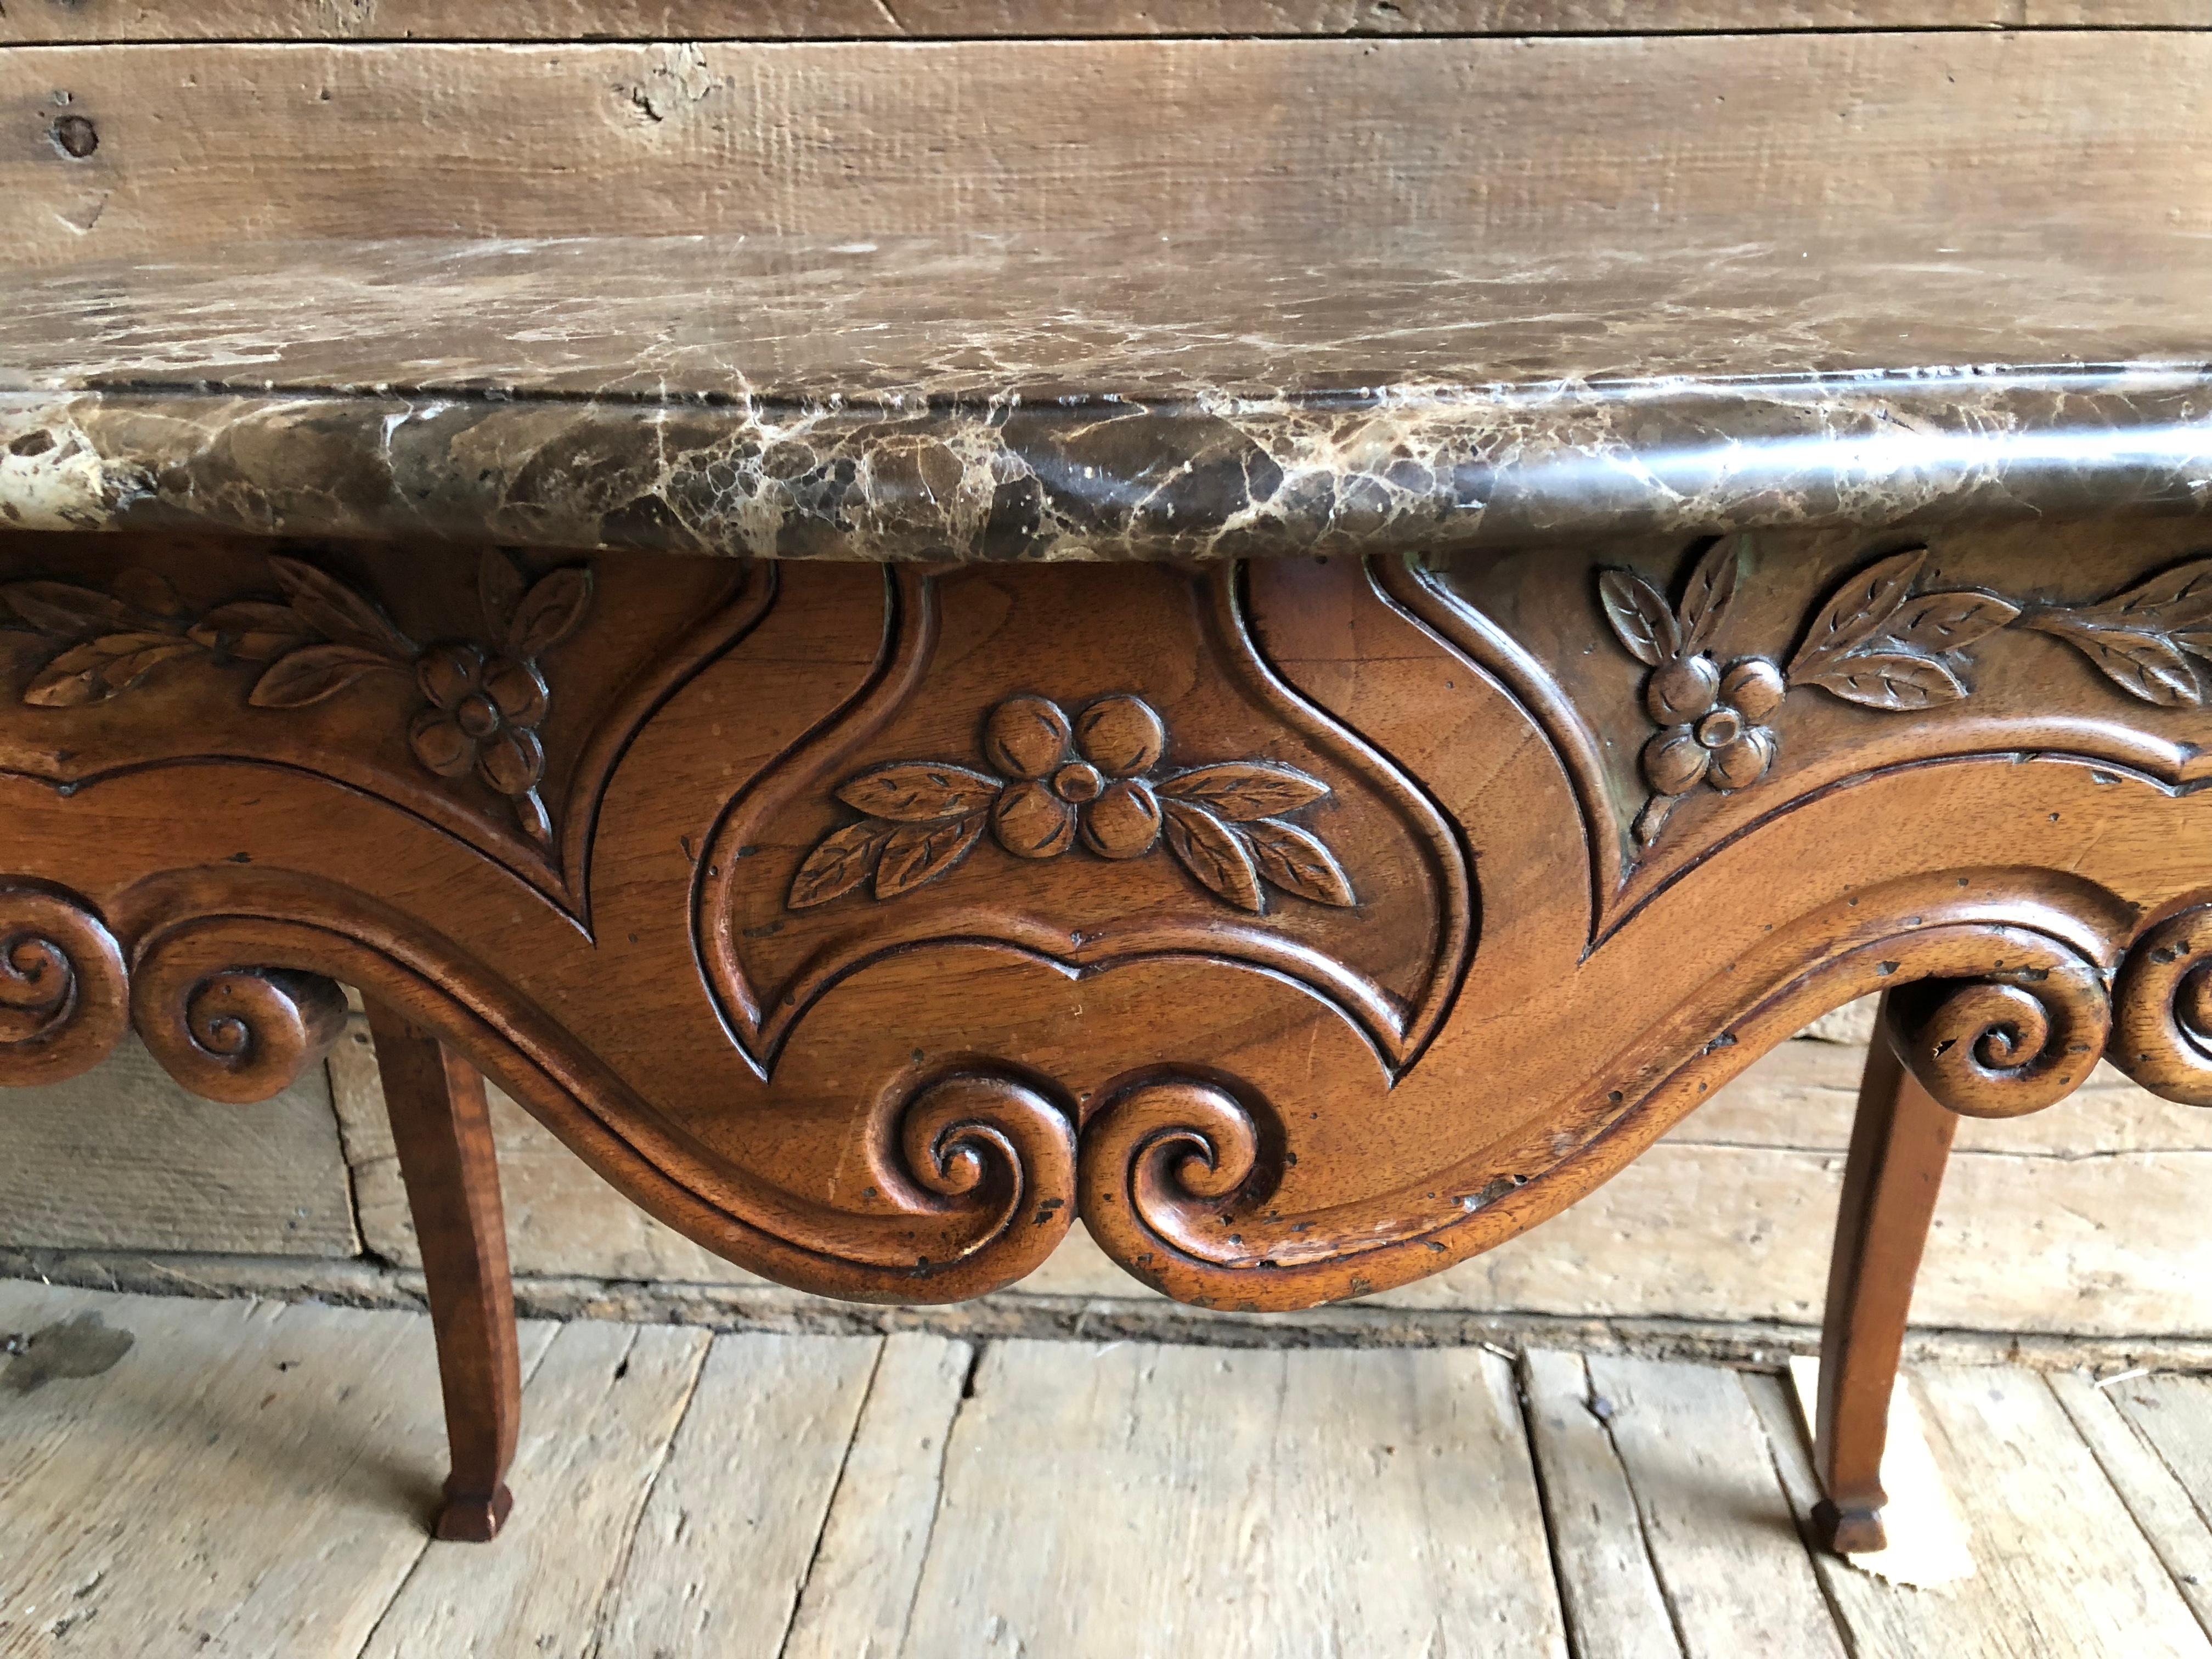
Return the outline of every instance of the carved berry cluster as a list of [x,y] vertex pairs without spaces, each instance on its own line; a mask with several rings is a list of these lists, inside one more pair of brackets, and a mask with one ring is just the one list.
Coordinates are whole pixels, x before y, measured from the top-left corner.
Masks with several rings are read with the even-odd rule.
[[1600,599],[1622,646],[1653,671],[1644,684],[1645,710],[1659,731],[1643,748],[1640,767],[1652,793],[1633,825],[1639,846],[1655,843],[1676,805],[1701,784],[1729,793],[1765,778],[1778,750],[1778,736],[1763,722],[1795,688],[1814,686],[1861,708],[1893,712],[1923,710],[1968,696],[1966,648],[2007,627],[2039,632],[2065,641],[2130,696],[2162,707],[2196,706],[2205,701],[2212,662],[2212,559],[2191,560],[2101,600],[2074,605],[2022,605],[1984,589],[1919,589],[1929,552],[1916,546],[1877,561],[1838,586],[1814,616],[1785,672],[1766,657],[1744,657],[1722,668],[1714,645],[1737,590],[1749,538],[1711,544],[1694,562],[1678,606],[1641,574],[1615,568],[1600,574]]
[[285,710],[316,704],[376,672],[412,675],[427,703],[409,729],[410,749],[427,770],[450,778],[471,771],[510,803],[520,827],[543,847],[551,844],[551,820],[538,793],[546,759],[536,730],[550,706],[550,692],[535,659],[579,626],[591,595],[591,572],[582,567],[559,568],[530,584],[507,554],[488,549],[478,564],[478,596],[489,644],[459,641],[419,647],[374,604],[326,572],[297,559],[272,555],[266,564],[281,598],[231,599],[195,617],[165,576],[140,568],[122,573],[109,592],[55,580],[26,580],[0,585],[0,606],[39,635],[69,644],[37,672],[21,696],[27,705],[64,709],[100,702],[136,687],[161,664],[191,656],[264,665],[246,696],[251,706]]

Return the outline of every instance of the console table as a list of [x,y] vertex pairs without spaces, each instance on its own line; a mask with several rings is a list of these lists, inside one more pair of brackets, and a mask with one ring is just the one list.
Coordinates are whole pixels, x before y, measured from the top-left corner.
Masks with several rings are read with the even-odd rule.
[[[368,1000],[434,1310],[454,1464],[441,1533],[489,1539],[506,1514],[519,1386],[485,1074],[639,1205],[744,1267],[827,1296],[920,1304],[983,1294],[1035,1269],[1078,1220],[1137,1279],[1197,1305],[1261,1312],[1382,1291],[1504,1242],[1600,1184],[1767,1048],[1848,999],[1885,994],[1846,1179],[1827,1316],[1818,1453],[1836,1548],[1878,1543],[1885,1409],[1954,1117],[2047,1108],[2107,1059],[2168,1098],[2212,1103],[2212,381],[2203,370],[2203,199],[2168,213],[2187,156],[2128,196],[2089,158],[2029,222],[1923,196],[1834,232],[1674,212],[1656,235],[1591,218],[1575,241],[1340,202],[1309,222],[902,228],[738,231],[710,197],[694,234],[624,227],[558,239],[473,197],[458,235],[407,220],[402,185],[446,178],[411,149],[379,199],[393,235],[336,235],[307,188],[275,178],[250,238],[198,240],[129,169],[146,53],[198,52],[208,170],[283,152],[330,100],[398,109],[412,93],[319,47],[0,51],[0,74],[69,94],[36,105],[49,152],[0,164],[38,222],[0,315],[0,1081],[46,1082],[94,1066],[130,1025],[183,1085],[219,1101],[264,1098],[323,1054],[353,985]],[[1887,64],[1961,52],[1985,111],[2066,58],[1900,35]],[[299,79],[302,106],[221,102],[239,58]],[[1666,89],[1717,50],[1686,36],[1644,65]],[[1469,63],[1490,48],[1450,40],[1396,46]],[[1195,94],[1159,118],[1185,136],[1204,124]],[[1257,83],[1223,44],[1231,100]]]

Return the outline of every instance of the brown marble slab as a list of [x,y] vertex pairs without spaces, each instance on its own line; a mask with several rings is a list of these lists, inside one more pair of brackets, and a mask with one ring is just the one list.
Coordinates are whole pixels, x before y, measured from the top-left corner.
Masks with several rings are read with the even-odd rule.
[[1465,234],[1409,233],[1356,249],[1168,236],[635,239],[277,245],[19,274],[0,295],[0,519],[24,527],[178,527],[857,558],[1196,558],[1457,548],[1620,533],[2203,507],[2212,484],[2212,393],[2200,237],[2042,224],[1923,247],[1786,244],[1560,252],[1544,264],[1483,258]]

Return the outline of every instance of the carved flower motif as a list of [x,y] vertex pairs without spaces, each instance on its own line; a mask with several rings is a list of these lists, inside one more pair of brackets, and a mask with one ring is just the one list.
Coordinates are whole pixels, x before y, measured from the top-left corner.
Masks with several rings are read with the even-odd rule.
[[410,725],[410,741],[416,757],[428,769],[444,776],[457,776],[474,766],[484,783],[503,794],[515,798],[533,790],[543,776],[545,753],[534,729],[550,706],[546,682],[533,665],[501,656],[489,656],[473,644],[449,643],[426,649],[416,665],[416,681],[428,703]]
[[1774,732],[1759,723],[1780,704],[1786,689],[1775,665],[1758,657],[1740,660],[1723,673],[1708,656],[1677,659],[1652,674],[1646,695],[1647,709],[1662,729],[1645,745],[1642,764],[1648,781],[1659,794],[1679,796],[1703,783],[1726,793],[1747,787],[1765,775],[1778,746]]
[[896,897],[947,872],[972,851],[988,825],[1006,852],[1031,861],[1054,859],[1079,845],[1104,860],[1137,860],[1164,842],[1176,860],[1214,895],[1246,911],[1263,911],[1267,885],[1327,905],[1353,904],[1349,879],[1318,837],[1280,817],[1327,796],[1327,786],[1286,766],[1256,761],[1224,763],[1158,774],[1168,738],[1162,718],[1140,697],[1113,693],[1083,705],[1072,718],[1056,702],[1021,695],[999,703],[985,720],[981,747],[995,774],[941,762],[896,762],[854,776],[836,793],[862,819],[830,832],[811,850],[794,878],[788,902],[793,909],[825,903],[872,879],[877,899]]
[[993,831],[1005,850],[1024,858],[1048,859],[1069,849],[1079,832],[1086,848],[1108,859],[1131,859],[1149,852],[1159,838],[1163,817],[1158,799],[1143,776],[1160,761],[1167,733],[1158,714],[1139,698],[1120,694],[1096,701],[1073,723],[1056,704],[1037,696],[1020,696],[1000,704],[987,722],[985,748],[988,759],[1012,777],[991,809]]
[[407,732],[414,757],[433,774],[456,778],[473,769],[484,783],[510,800],[520,826],[540,845],[550,845],[551,822],[536,792],[545,763],[536,728],[548,710],[549,688],[534,659],[579,625],[591,594],[591,572],[580,566],[555,569],[532,584],[506,553],[488,549],[478,563],[478,598],[489,646],[463,641],[419,647],[373,603],[334,575],[297,559],[271,555],[266,568],[282,599],[234,599],[194,617],[164,576],[144,571],[124,572],[109,593],[58,581],[27,580],[0,585],[0,620],[11,614],[38,634],[66,644],[32,679],[21,696],[30,706],[66,708],[103,702],[132,689],[164,664],[188,657],[264,665],[246,699],[253,708],[295,709],[324,702],[371,675],[411,675],[428,705],[415,716]]
[[550,817],[536,791],[544,775],[545,752],[537,730],[550,708],[550,689],[535,658],[572,632],[580,621],[592,589],[588,570],[561,568],[526,586],[520,570],[503,553],[488,551],[479,567],[479,602],[491,646],[459,640],[430,646],[414,659],[414,674],[426,704],[410,723],[409,742],[417,762],[439,776],[457,777],[470,772],[510,801],[520,827],[541,845],[551,844]]

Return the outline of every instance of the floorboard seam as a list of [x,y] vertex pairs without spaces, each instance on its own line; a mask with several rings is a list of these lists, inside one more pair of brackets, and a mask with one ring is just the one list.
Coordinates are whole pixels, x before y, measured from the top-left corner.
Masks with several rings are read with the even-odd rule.
[[[1817,1324],[1645,1313],[1575,1313],[1376,1304],[1327,1308],[1263,1322],[1231,1320],[1166,1301],[1026,1291],[966,1304],[914,1309],[821,1303],[775,1286],[674,1280],[646,1281],[529,1275],[514,1279],[517,1306],[525,1317],[688,1326],[711,1330],[865,1337],[911,1330],[969,1345],[1006,1340],[1128,1341],[1246,1349],[1457,1347],[1490,1341],[1587,1353],[1778,1367],[1789,1355],[1817,1350]],[[0,1245],[0,1278],[126,1294],[164,1294],[426,1311],[419,1272],[319,1258],[222,1257],[165,1252],[27,1249]],[[2141,1333],[2024,1332],[1917,1324],[1907,1334],[1905,1357],[1917,1362],[2024,1365],[2042,1370],[2145,1364],[2161,1371],[2212,1374],[2212,1331]]]
[[[1806,1551],[1814,1582],[1849,1659],[1860,1659],[1863,1650],[1856,1632],[1832,1590],[1830,1572],[1823,1569],[1822,1549],[1812,1530],[1809,1516],[1799,1512],[1780,1466],[1781,1454],[1767,1417],[1752,1400],[1753,1416],[1767,1453],[1769,1466],[1802,1547]],[[1798,1409],[1790,1382],[1785,1377],[1764,1379],[1784,1396],[1782,1404],[1793,1432],[1796,1427]],[[1894,1385],[1899,1388],[1910,1386],[1901,1373]]]
[[863,1392],[847,1432],[844,1447],[819,1518],[807,1559],[788,1606],[775,1652],[775,1659],[783,1659],[795,1630],[842,1492],[859,1434],[877,1386],[884,1357],[886,1340],[878,1337]]
[[[642,1485],[592,1619],[592,1635],[586,1659],[596,1659],[605,1650],[607,1630],[629,1577],[639,1533],[653,1495],[698,1393],[704,1370],[715,1343],[711,1339],[700,1348],[676,1417]],[[631,1340],[617,1365],[617,1375],[626,1369],[641,1333],[641,1328],[631,1328]]]
[[392,1589],[351,1658],[361,1659],[374,1644],[377,1637],[409,1584],[420,1569],[427,1557],[433,1538],[427,1534],[419,1540],[417,1548],[405,1571],[398,1576]]
[[[1599,1419],[1632,1497],[1637,1516],[1638,1532],[1679,1651],[1686,1656],[1692,1652],[1674,1589],[1652,1543],[1650,1518],[1631,1461],[1622,1455],[1613,1425],[1613,1414],[1591,1413]],[[1584,1365],[1586,1408],[1595,1401],[1596,1381],[1589,1372],[1586,1358]]]
[[[392,1589],[350,1659],[359,1659],[374,1645],[375,1638],[411,1580],[426,1559],[435,1535],[426,1530],[419,1540],[417,1547],[404,1572],[398,1576]],[[537,1353],[520,1367],[518,1395],[526,1392],[552,1346],[550,1340],[538,1346]],[[441,1499],[442,1503],[442,1486],[441,1482]]]
[[970,1360],[939,1447],[933,1500],[907,1607],[902,1620],[898,1644],[892,1659],[907,1659],[912,1629],[933,1549],[936,1533],[941,1515],[951,1449],[969,1401],[974,1395],[976,1376],[989,1344],[980,1341],[974,1344]]
[[[2212,1639],[2212,1622],[2197,1608],[2145,1520],[2138,1515],[2129,1500],[2127,1491],[2099,1455],[2096,1446],[2082,1431],[2046,1376],[2041,1381],[2101,1472],[2183,1602],[2209,1639]],[[2154,1440],[2141,1431],[2128,1413],[2107,1397],[2106,1402],[2119,1425],[2175,1483],[2201,1524],[2212,1531],[2212,1523],[2194,1493]]]
[[1564,1638],[1572,1659],[1583,1659],[1583,1650],[1579,1625],[1573,1610],[1565,1570],[1560,1559],[1553,1499],[1535,1438],[1527,1371],[1527,1356],[1525,1351],[1511,1366],[1514,1396],[1520,1419],[1522,1434],[1539,1501],[1539,1509]]

